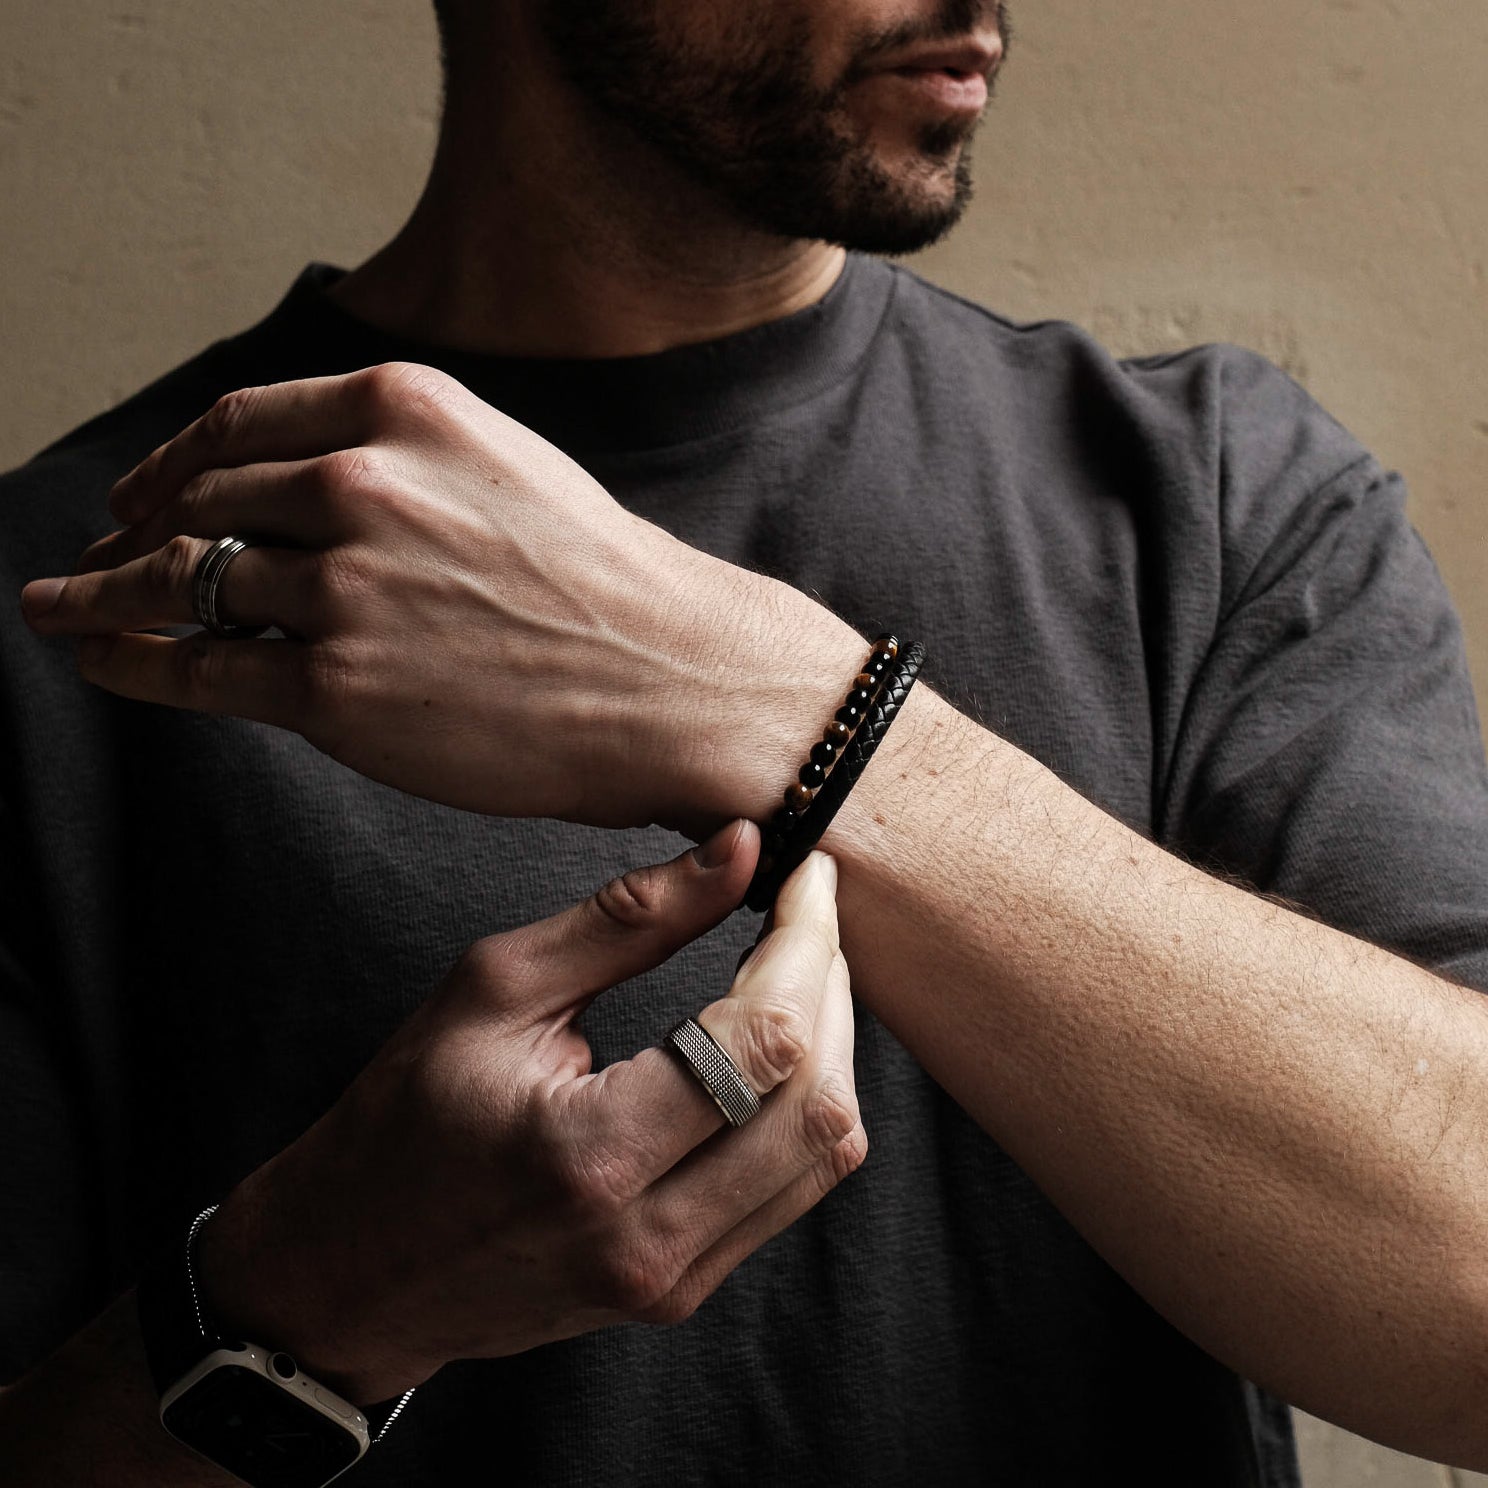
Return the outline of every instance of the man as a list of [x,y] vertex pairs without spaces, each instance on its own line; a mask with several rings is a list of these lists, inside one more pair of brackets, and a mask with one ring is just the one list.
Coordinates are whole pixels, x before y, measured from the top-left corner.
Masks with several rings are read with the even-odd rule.
[[[1013,327],[840,246],[903,251],[950,227],[967,193],[967,143],[1007,40],[1006,17],[978,4],[449,5],[449,101],[429,190],[399,237],[352,275],[313,265],[275,312],[14,475],[5,541],[37,632],[85,636],[78,684],[66,648],[7,634],[16,830],[37,874],[9,936],[28,1137],[12,1161],[30,1293],[9,1300],[23,1369],[133,1275],[160,1219],[198,1215],[207,1309],[365,1404],[422,1387],[357,1470],[368,1482],[525,1481],[1075,1482],[1123,1471],[1145,1482],[1294,1482],[1281,1396],[1408,1450],[1479,1467],[1488,1166],[1478,1138],[1488,1071],[1488,980],[1488,785],[1454,617],[1387,475],[1291,381],[1233,347],[1117,363],[1071,326]],[[760,950],[710,1024],[781,1118],[713,1139],[684,1077],[644,1045],[725,988],[750,926],[692,939],[739,897],[766,817],[867,651],[844,618],[926,643],[925,673],[826,837],[859,1015],[855,1079],[874,1160],[814,1207],[864,1151],[839,1057],[847,1038],[824,859],[804,869],[776,910],[787,951]],[[149,1425],[138,1330],[127,1301],[24,1380],[7,1404],[30,1471],[126,1441],[136,1481],[204,1481]],[[655,852],[651,821],[707,838],[712,849],[468,959],[396,1035],[441,965],[495,925],[521,926]],[[192,619],[192,574],[213,540],[246,531],[222,593],[234,621],[278,624],[288,639],[208,640],[145,633]],[[604,1073],[592,1083],[571,1018],[595,991],[688,942],[655,976],[584,1015]],[[1192,867],[1177,850],[1308,908],[1335,928]],[[695,1180],[690,1203],[666,1205],[667,1178]],[[677,1325],[593,1329],[621,1316]]]

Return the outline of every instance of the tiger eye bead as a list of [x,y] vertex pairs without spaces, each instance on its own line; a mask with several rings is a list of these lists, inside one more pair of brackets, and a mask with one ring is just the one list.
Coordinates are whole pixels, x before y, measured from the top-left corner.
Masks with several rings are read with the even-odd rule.
[[848,722],[835,718],[826,727],[824,731],[824,741],[835,745],[840,748],[850,741],[853,732],[852,727]]
[[877,679],[867,671],[862,671],[854,679],[854,689],[864,691],[871,695],[877,684]]
[[897,639],[891,635],[883,635],[876,639],[873,649],[876,654],[882,655],[890,660],[894,659],[898,656],[899,646]]
[[784,799],[787,805],[794,814],[798,816],[806,810],[812,799],[812,792],[805,786],[799,783],[794,783],[786,790]]
[[798,779],[802,785],[813,791],[821,786],[825,779],[826,773],[824,767],[812,760],[809,760],[799,768]]
[[810,755],[811,760],[825,770],[833,764],[838,753],[836,742],[826,740],[813,746]]

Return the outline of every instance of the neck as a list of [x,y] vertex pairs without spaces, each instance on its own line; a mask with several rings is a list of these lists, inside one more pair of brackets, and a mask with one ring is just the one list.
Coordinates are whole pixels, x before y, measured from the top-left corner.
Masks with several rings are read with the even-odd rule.
[[743,226],[716,194],[692,180],[619,125],[591,115],[583,100],[530,68],[450,95],[429,183],[407,224],[384,248],[345,277],[330,293],[345,309],[380,328],[459,349],[515,356],[615,357],[650,353],[720,337],[792,314],[821,299],[842,270],[844,251],[826,243],[786,239]]

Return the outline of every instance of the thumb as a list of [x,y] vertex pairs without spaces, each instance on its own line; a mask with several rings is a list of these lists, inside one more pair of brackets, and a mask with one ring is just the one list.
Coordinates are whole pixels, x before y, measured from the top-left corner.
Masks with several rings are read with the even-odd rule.
[[759,830],[750,820],[734,820],[699,846],[666,863],[634,869],[609,882],[589,898],[549,918],[511,932],[512,948],[533,971],[533,1001],[551,1011],[572,1007],[579,1010],[598,993],[663,963],[681,948],[723,921],[741,902],[757,861],[760,843]]

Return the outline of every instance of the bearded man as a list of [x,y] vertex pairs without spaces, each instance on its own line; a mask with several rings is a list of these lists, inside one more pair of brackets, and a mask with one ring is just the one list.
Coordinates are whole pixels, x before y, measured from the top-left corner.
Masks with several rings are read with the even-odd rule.
[[[30,626],[3,633],[7,863],[1,1086],[7,1093],[4,1451],[13,1483],[325,1483],[526,1483],[1296,1483],[1286,1400],[1423,1456],[1488,1467],[1478,1382],[1488,1329],[1488,1027],[1488,779],[1455,616],[1388,473],[1277,368],[1232,346],[1116,361],[1073,325],[1008,323],[871,256],[922,247],[953,226],[970,193],[969,144],[1010,38],[1005,11],[973,0],[450,0],[441,9],[448,96],[430,184],[405,228],[357,270],[310,264],[273,313],[54,445],[5,481],[3,552]],[[752,881],[769,920],[726,919]]]

